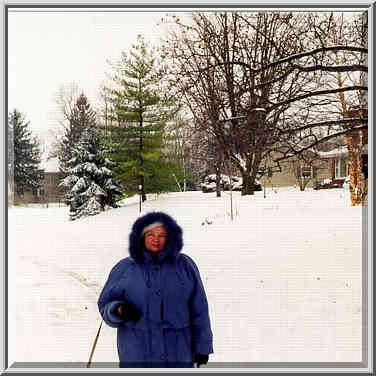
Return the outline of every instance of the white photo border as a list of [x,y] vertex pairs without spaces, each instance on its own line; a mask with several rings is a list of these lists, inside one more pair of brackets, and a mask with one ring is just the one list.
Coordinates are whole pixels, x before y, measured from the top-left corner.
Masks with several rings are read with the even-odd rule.
[[[81,366],[62,364],[51,367],[51,363],[42,364],[22,363],[8,364],[8,280],[8,255],[10,251],[7,246],[8,220],[7,210],[8,202],[7,170],[6,166],[7,158],[7,134],[8,94],[7,60],[8,54],[7,26],[8,12],[20,10],[29,12],[46,10],[61,11],[66,11],[114,10],[123,12],[128,10],[159,11],[178,11],[195,10],[199,11],[230,10],[299,10],[326,11],[330,9],[341,11],[367,11],[369,23],[369,48],[371,53],[368,55],[370,84],[368,92],[369,110],[369,123],[373,125],[374,117],[373,109],[375,80],[373,68],[373,63],[375,59],[374,22],[376,11],[374,2],[345,2],[333,1],[329,3],[324,1],[317,1],[313,3],[273,1],[266,1],[252,4],[248,1],[238,1],[232,4],[228,2],[214,1],[190,1],[182,3],[173,2],[139,1],[135,2],[115,1],[108,3],[90,1],[81,1],[77,4],[73,1],[42,1],[38,2],[26,1],[1,1],[1,12],[2,28],[1,49],[2,53],[1,66],[1,97],[0,112],[4,121],[2,132],[1,174],[3,181],[1,185],[1,195],[3,199],[1,208],[3,215],[2,240],[3,250],[1,260],[2,271],[1,306],[1,321],[0,334],[1,342],[0,371],[5,374],[44,373],[58,373],[62,374],[85,373],[105,374],[110,373],[127,372],[123,369],[117,369],[112,366],[87,369]],[[369,163],[368,208],[363,208],[362,236],[363,241],[362,274],[363,278],[362,299],[362,363],[251,363],[237,364],[224,363],[215,368],[203,368],[191,371],[181,370],[157,369],[149,371],[130,369],[129,373],[146,374],[151,372],[162,373],[223,373],[230,372],[259,374],[282,373],[318,373],[373,374],[374,368],[374,361],[373,357],[374,349],[374,270],[375,263],[373,253],[373,215],[374,211],[373,192],[374,171],[373,164]],[[368,150],[369,160],[374,161],[373,146],[375,141],[373,127],[369,127],[368,131],[371,145]]]

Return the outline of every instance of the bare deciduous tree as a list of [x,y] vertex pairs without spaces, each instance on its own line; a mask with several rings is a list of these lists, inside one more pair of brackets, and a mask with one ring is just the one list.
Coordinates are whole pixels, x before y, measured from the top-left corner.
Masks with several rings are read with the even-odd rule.
[[[367,91],[367,86],[362,82],[339,87],[330,75],[341,73],[355,75],[368,69],[359,57],[367,54],[367,48],[361,43],[362,37],[350,37],[351,33],[347,33],[346,43],[342,45],[334,44],[330,38],[337,14],[276,12],[242,13],[193,13],[190,20],[181,21],[177,15],[171,15],[176,29],[171,31],[163,50],[165,55],[170,59],[170,83],[191,111],[197,125],[215,137],[225,156],[230,155],[243,177],[243,194],[252,194],[254,183],[261,161],[273,152],[275,167],[279,168],[279,162],[309,150],[319,144],[353,131],[367,128],[367,119],[361,116],[343,118],[343,113],[338,110],[338,93],[355,93]],[[344,64],[336,64],[334,57],[339,54],[343,57]],[[346,21],[347,29],[351,30],[353,23]]]

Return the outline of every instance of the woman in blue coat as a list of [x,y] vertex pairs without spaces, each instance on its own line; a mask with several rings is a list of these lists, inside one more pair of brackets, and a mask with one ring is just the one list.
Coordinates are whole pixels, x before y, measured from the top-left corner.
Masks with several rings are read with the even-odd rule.
[[100,295],[98,305],[102,317],[109,326],[117,328],[117,343],[120,367],[192,367],[195,362],[198,366],[207,363],[209,354],[213,353],[212,336],[207,299],[197,266],[191,258],[180,252],[183,246],[182,229],[171,216],[161,212],[152,212],[137,219],[132,228],[129,240],[129,257],[123,259],[114,266]]

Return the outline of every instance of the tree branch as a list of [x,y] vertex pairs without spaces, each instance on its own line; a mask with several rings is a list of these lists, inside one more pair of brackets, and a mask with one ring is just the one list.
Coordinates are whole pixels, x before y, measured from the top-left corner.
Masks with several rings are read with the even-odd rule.
[[[329,47],[323,47],[313,50],[306,52],[295,54],[268,64],[258,69],[253,67],[249,64],[241,61],[231,61],[219,63],[205,68],[200,71],[202,71],[219,66],[230,64],[245,67],[255,74],[259,73],[281,64],[290,62],[294,60],[299,59],[303,57],[312,56],[318,53],[322,52],[326,52],[333,51],[333,52],[340,51],[347,51],[365,53],[369,53],[367,48],[352,46],[331,46]],[[361,65],[357,65],[359,69],[366,72],[367,67]]]
[[294,64],[293,67],[301,71],[308,72],[318,71],[339,72],[353,72],[357,71],[368,72],[368,67],[367,67],[363,65],[356,64],[358,65],[340,66],[325,66],[321,65],[307,66],[303,66]]
[[259,69],[259,70],[263,69],[262,70],[270,68],[280,64],[292,61],[296,59],[300,59],[300,58],[314,55],[321,52],[327,52],[331,51],[335,52],[340,51],[347,51],[364,53],[368,53],[368,49],[367,48],[352,46],[331,46],[327,47],[322,47],[309,51],[292,55],[289,56],[285,58],[269,64],[264,67]]
[[[322,122],[314,123],[304,126],[300,126],[300,127],[295,129],[285,130],[279,132],[280,135],[293,133],[308,129],[311,129],[317,127],[329,126],[338,125],[342,125],[358,123],[363,124],[368,124],[368,119],[362,118],[347,118],[345,119],[336,120],[330,121],[326,121]],[[353,129],[358,129],[356,128],[350,128]]]
[[293,154],[286,155],[287,151],[284,156],[273,160],[277,163],[283,160],[286,160],[302,153],[305,151],[312,149],[314,147],[331,139],[339,137],[355,131],[363,130],[368,128],[368,125],[361,125],[363,126],[356,127],[340,132],[339,132],[333,134],[319,139],[305,147],[298,150],[293,150]]
[[280,106],[281,106],[292,103],[293,102],[301,100],[315,96],[331,94],[342,92],[358,90],[368,90],[368,87],[366,86],[355,85],[355,86],[344,87],[336,89],[332,89],[319,91],[315,91],[304,95],[298,96],[282,102],[276,104],[272,106],[267,109],[268,112]]

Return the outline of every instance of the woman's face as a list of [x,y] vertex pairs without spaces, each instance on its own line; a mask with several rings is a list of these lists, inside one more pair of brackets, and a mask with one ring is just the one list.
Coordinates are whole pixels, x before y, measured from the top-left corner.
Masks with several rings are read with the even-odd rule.
[[146,232],[144,237],[145,239],[145,246],[148,251],[153,252],[158,252],[162,251],[166,243],[167,239],[167,233],[164,227],[165,226],[158,226],[151,229]]

